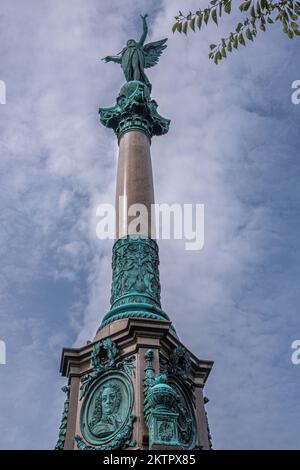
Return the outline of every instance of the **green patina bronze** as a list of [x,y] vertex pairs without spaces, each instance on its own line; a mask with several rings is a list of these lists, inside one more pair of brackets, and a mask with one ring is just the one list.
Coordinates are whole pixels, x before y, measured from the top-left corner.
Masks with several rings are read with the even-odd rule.
[[177,394],[178,400],[176,404],[176,408],[178,413],[178,419],[177,423],[178,427],[178,440],[181,448],[190,450],[195,448],[196,432],[196,422],[192,397],[193,394],[190,388],[183,382],[174,377],[168,376],[168,382]]
[[92,383],[102,375],[106,371],[115,369],[123,371],[128,375],[134,375],[135,365],[134,367],[135,356],[127,357],[120,361],[117,360],[118,352],[117,345],[109,338],[108,338],[96,343],[93,347],[91,358],[92,371],[84,376],[81,380],[80,395],[80,401],[85,396]]
[[116,105],[111,108],[99,108],[100,121],[103,125],[114,130],[118,138],[123,134],[131,130],[140,130],[147,134],[150,139],[153,135],[159,136],[167,133],[169,129],[170,121],[160,115],[157,111],[158,106],[156,101],[151,99],[149,89],[143,82],[137,81],[130,81],[123,86],[117,98]]
[[84,440],[78,435],[75,436],[75,441],[79,450],[88,450],[97,451],[110,450],[118,450],[123,449],[127,447],[133,447],[137,444],[135,442],[130,440],[132,433],[133,427],[136,417],[131,415],[123,430],[119,432],[115,438],[108,444],[101,446],[96,447],[86,444]]
[[139,317],[150,318],[158,320],[169,320],[167,314],[161,309],[160,296],[159,264],[158,245],[154,240],[141,236],[134,235],[124,237],[116,241],[113,248],[112,273],[111,310],[105,315],[100,328],[101,328],[114,321],[122,318],[135,317]]
[[148,15],[144,16],[141,16],[143,23],[143,32],[139,41],[138,42],[133,39],[129,39],[126,45],[122,50],[122,51],[115,56],[107,56],[101,60],[107,62],[111,61],[120,64],[124,73],[127,82],[135,80],[145,83],[151,92],[151,85],[144,71],[145,68],[151,67],[157,64],[160,56],[166,47],[166,39],[146,44],[144,44],[148,33],[147,21],[146,19]]
[[144,414],[149,433],[149,444],[150,448],[154,445],[159,445],[178,446],[178,413],[176,409],[176,403],[178,399],[176,391],[171,386],[167,384],[167,379],[166,375],[156,375],[153,366],[153,352],[150,348],[145,355],[146,363],[144,383]]
[[64,448],[66,434],[67,428],[68,415],[69,405],[69,400],[70,386],[64,386],[63,388],[62,386],[62,391],[67,394],[67,396],[64,405],[61,422],[59,430],[59,435],[58,440],[55,447],[55,450],[63,450]]
[[156,375],[152,364],[153,358],[153,350],[148,350],[145,355],[146,363],[144,385],[144,413],[149,432],[149,441],[150,447],[154,445],[169,446],[175,446],[184,449],[195,449],[196,433],[196,421],[189,386],[186,385],[178,368],[176,372],[177,376],[173,373],[172,375],[166,374]]
[[146,19],[147,15],[143,17],[143,34],[138,42],[132,39],[127,40],[127,44],[117,56],[108,56],[103,59],[107,62],[112,61],[120,64],[124,73],[127,82],[122,88],[117,98],[116,104],[111,108],[99,108],[100,120],[103,125],[114,130],[119,139],[123,133],[136,129],[146,133],[150,139],[155,135],[159,136],[167,133],[169,129],[170,121],[160,115],[157,111],[158,106],[156,101],[152,99],[150,95],[152,87],[144,71],[145,68],[151,67],[157,64],[161,54],[166,47],[166,39],[146,44],[144,44],[148,31]]
[[109,337],[103,340],[96,343],[93,348],[91,356],[91,364],[94,369],[105,370],[106,368],[110,368],[115,365],[118,354],[118,347]]
[[80,419],[82,437],[77,436],[76,441],[78,446],[79,442],[98,450],[115,450],[134,445],[130,439],[132,432],[134,420],[132,413],[133,401],[134,395],[132,383],[127,374],[121,371],[117,371],[113,370],[104,372],[92,385],[87,395],[82,407]]
[[113,279],[111,294],[111,304],[112,308],[116,307],[122,304],[122,299],[127,295],[147,298],[152,304],[160,307],[160,295],[161,289],[159,275],[159,259],[157,243],[149,238],[137,236],[130,236],[117,241],[113,249],[112,265]]
[[169,360],[167,361],[168,367],[168,373],[176,375],[180,377],[185,381],[187,380],[190,374],[191,366],[191,360],[189,352],[182,346],[178,346],[172,350]]
[[155,379],[154,384],[148,389],[145,410],[147,417],[148,415],[149,439],[150,448],[153,445],[170,445],[175,446],[179,445],[178,434],[178,422],[179,414],[177,410],[177,403],[179,398],[175,390],[167,382],[167,375],[158,375]]
[[94,344],[91,356],[92,371],[84,376],[81,381],[80,398],[83,402],[80,419],[81,436],[77,435],[75,439],[77,446],[80,450],[115,450],[136,445],[130,439],[135,418],[132,414],[134,396],[133,385],[130,377],[135,375],[134,355],[118,361],[118,349],[115,343],[108,338]]

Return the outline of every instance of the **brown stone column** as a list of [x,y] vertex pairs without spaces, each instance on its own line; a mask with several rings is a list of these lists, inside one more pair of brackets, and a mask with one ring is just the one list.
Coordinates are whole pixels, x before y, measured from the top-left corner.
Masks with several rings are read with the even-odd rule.
[[[152,169],[149,137],[143,131],[137,130],[131,130],[121,135],[119,142],[119,155],[117,175],[116,200],[116,238],[118,239],[124,236],[137,234],[144,235],[151,238],[151,230],[154,235],[155,222],[151,217],[151,207],[154,202],[154,195]],[[128,216],[128,209],[135,204],[141,205],[147,210],[141,213],[134,211],[134,214]],[[130,222],[137,219],[139,216],[141,223],[137,231],[130,229]],[[134,209],[138,210],[138,206]]]

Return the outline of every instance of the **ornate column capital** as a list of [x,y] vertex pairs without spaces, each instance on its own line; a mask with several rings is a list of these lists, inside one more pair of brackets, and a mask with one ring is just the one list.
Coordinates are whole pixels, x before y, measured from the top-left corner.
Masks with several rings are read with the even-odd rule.
[[144,83],[139,81],[134,80],[126,83],[122,88],[117,98],[116,105],[111,108],[99,108],[100,121],[105,127],[112,128],[119,139],[122,134],[131,130],[140,130],[146,133],[150,140],[154,135],[159,136],[167,133],[169,129],[170,120],[160,116],[157,110],[158,105],[156,101],[151,98],[148,86]]

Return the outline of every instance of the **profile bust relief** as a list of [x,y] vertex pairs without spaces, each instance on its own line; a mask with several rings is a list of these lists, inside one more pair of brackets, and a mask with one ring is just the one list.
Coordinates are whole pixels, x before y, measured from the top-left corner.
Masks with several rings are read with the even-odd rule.
[[103,438],[108,436],[118,430],[122,424],[122,420],[119,414],[119,409],[121,404],[122,398],[121,390],[118,384],[114,383],[108,383],[101,387],[95,400],[95,407],[90,424],[90,428],[93,434],[99,438]]
[[80,427],[82,438],[78,436],[79,440],[83,438],[87,444],[101,450],[108,449],[116,449],[125,444],[130,437],[132,433],[134,418],[132,414],[134,395],[133,383],[129,376],[126,372],[119,370],[108,370],[101,373],[98,379],[94,381],[85,394],[80,414]]

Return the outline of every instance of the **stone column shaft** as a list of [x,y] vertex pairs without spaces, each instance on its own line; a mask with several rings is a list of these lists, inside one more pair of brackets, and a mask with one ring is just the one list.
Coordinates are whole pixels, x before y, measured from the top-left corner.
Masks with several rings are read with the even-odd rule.
[[[154,196],[153,181],[149,138],[143,131],[137,130],[131,130],[121,135],[119,143],[119,155],[117,175],[116,200],[116,238],[118,239],[128,235],[140,234],[150,238],[154,238],[154,221],[151,216],[151,212],[154,202]],[[138,219],[141,225],[137,226],[131,221]],[[133,213],[127,212],[132,207]]]

